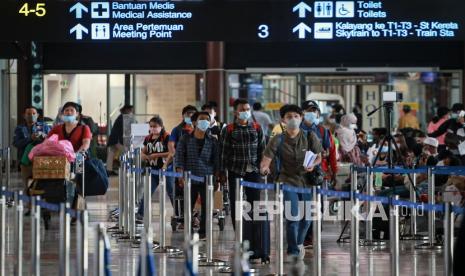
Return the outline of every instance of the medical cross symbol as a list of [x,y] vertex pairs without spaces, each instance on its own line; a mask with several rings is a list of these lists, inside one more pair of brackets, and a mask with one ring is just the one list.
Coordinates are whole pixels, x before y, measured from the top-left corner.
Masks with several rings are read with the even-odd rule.
[[91,17],[94,18],[109,18],[110,16],[110,9],[109,2],[92,2],[91,5]]
[[97,12],[98,16],[101,16],[99,17],[103,16],[104,12],[108,12],[108,8],[104,8],[102,3],[98,3],[97,6],[97,8],[93,10],[95,11],[93,12]]

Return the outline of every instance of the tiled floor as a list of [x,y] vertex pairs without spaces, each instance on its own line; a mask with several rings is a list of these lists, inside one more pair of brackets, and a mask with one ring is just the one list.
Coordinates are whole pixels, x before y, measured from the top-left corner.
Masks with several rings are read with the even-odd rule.
[[[322,238],[322,263],[323,275],[350,275],[350,245],[336,243],[341,227],[340,223],[329,222],[323,225]],[[415,251],[413,247],[417,242],[401,241],[400,270],[401,275],[443,275],[443,256],[441,252],[427,251]],[[117,205],[117,187],[115,178],[109,191],[106,196],[88,198],[88,208],[90,213],[89,262],[90,275],[94,275],[94,267],[95,227],[99,222],[103,222],[108,226],[114,226],[113,222],[108,222],[108,212]],[[51,230],[41,232],[41,269],[42,275],[58,275],[58,260],[59,234],[58,215],[52,217]],[[133,248],[126,242],[117,242],[115,238],[111,238],[111,270],[114,275],[137,275],[139,249]],[[390,260],[388,247],[375,249],[360,247],[360,275],[390,275]],[[232,254],[234,235],[230,221],[227,220],[226,230],[220,231],[216,224],[214,225],[213,240],[214,257],[225,260]],[[183,275],[184,259],[170,258],[162,254],[155,254],[158,275]],[[7,275],[13,275],[15,259],[14,254],[13,238],[14,230],[13,209],[9,209],[7,221]],[[29,255],[31,243],[30,218],[26,217],[24,225],[24,250],[23,275],[29,275]],[[255,266],[259,269],[259,276],[275,272],[276,266],[274,245],[272,243],[271,264]],[[180,231],[173,234],[168,224],[166,230],[168,243],[177,246],[182,246],[184,234]],[[303,275],[312,275],[312,251],[308,250],[304,263],[300,267],[300,271],[305,271]],[[72,230],[71,275],[75,275],[75,225]],[[200,267],[200,275],[219,275],[218,269]],[[154,215],[155,240],[159,232],[158,217]],[[291,275],[291,266],[285,264],[285,271]],[[154,203],[154,214],[158,214],[158,204]],[[168,209],[168,217],[173,210]],[[274,241],[274,234],[270,239]],[[158,199],[157,193],[154,198]],[[205,250],[201,246],[201,251]]]

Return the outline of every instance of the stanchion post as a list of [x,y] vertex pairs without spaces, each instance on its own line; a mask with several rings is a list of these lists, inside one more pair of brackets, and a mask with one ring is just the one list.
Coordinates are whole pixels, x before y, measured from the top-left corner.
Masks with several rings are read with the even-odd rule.
[[[390,208],[390,250],[391,272],[391,276],[399,276],[399,206],[391,201]],[[394,200],[399,200],[399,196],[397,194],[394,198]]]
[[15,207],[16,215],[15,242],[15,252],[16,258],[15,275],[21,276],[23,272],[23,208],[24,210],[23,201],[21,198],[24,192],[20,191],[15,194],[16,209]]
[[[6,198],[4,192],[6,191],[6,187],[2,185],[1,189],[0,200],[0,275],[5,275],[5,261],[6,253],[5,255],[6,235]],[[0,170],[2,170],[1,166]]]
[[61,203],[60,208],[60,245],[59,260],[60,262],[59,267],[59,271],[60,271],[59,275],[68,276],[70,275],[70,216],[67,210],[69,207],[69,203]]
[[[128,236],[129,234],[130,223],[129,216],[129,212],[130,206],[129,197],[131,182],[131,166],[127,163],[126,162],[125,168],[126,172],[125,177],[125,183],[124,193],[125,197],[124,204],[125,206],[123,212],[124,210],[124,227],[125,225],[124,231]],[[129,159],[129,154],[128,152],[127,160],[129,163],[130,157]]]
[[453,276],[453,262],[454,240],[454,225],[453,204],[450,202],[445,202],[444,207],[444,265],[444,276]]
[[[435,181],[432,167],[428,167],[428,198],[429,204],[434,205],[435,203]],[[428,226],[429,242],[431,246],[434,246],[435,242],[435,214],[434,210],[431,210],[428,214]]]
[[191,240],[192,232],[192,217],[191,196],[191,172],[189,171],[185,171],[183,175],[184,179],[184,234],[186,242]]
[[76,234],[77,236],[77,247],[76,245],[77,253],[77,271],[79,276],[88,276],[88,210],[82,210],[77,213],[77,221],[78,221]]
[[207,244],[206,253],[206,259],[207,263],[212,262],[213,262],[213,236],[212,238],[213,232],[213,225],[212,221],[213,217],[213,175],[208,175],[207,178],[206,206],[206,235],[207,241],[206,239]]
[[314,186],[312,191],[313,195],[313,201],[316,206],[316,217],[314,218],[313,233],[313,275],[318,276],[322,275],[321,252],[321,220],[322,218],[320,209],[321,205],[321,194],[319,193],[321,186]]
[[358,175],[356,170],[355,170],[354,166],[351,166],[351,192],[352,190],[351,197],[352,204],[351,221],[351,240],[350,238],[351,252],[350,256],[351,262],[351,276],[359,276],[359,265],[360,267],[359,258],[359,217],[358,219],[359,212],[358,207],[359,209],[359,201],[356,194],[358,194],[357,183],[357,179]]
[[104,260],[105,248],[105,242],[103,234],[104,228],[104,226],[101,222],[97,227],[96,231],[97,231],[96,240],[96,244],[95,265],[95,271],[94,275],[99,276],[105,275],[105,264]]
[[276,194],[276,198],[278,205],[278,215],[276,227],[276,233],[277,245],[276,243],[277,251],[277,270],[278,275],[284,275],[284,264],[283,266],[284,260],[284,195],[280,185],[283,183],[277,183],[275,190]]
[[236,209],[235,215],[236,213],[235,221],[236,229],[236,233],[235,231],[236,237],[236,243],[242,244],[243,238],[243,220],[242,222],[243,216],[243,186],[241,185],[242,179],[243,178],[236,178],[236,201],[235,206],[231,206]]
[[5,186],[5,182],[3,180],[3,176],[4,176],[3,172],[4,158],[4,150],[6,150],[2,147],[4,146],[0,147],[0,184],[2,187]]
[[6,175],[7,179],[6,183],[7,191],[11,186],[11,148],[9,147],[7,147],[7,151],[6,166],[5,171],[6,169]]
[[118,177],[119,181],[118,185],[119,189],[118,190],[118,209],[119,213],[118,218],[118,229],[121,233],[124,229],[124,188],[125,172],[125,168],[124,170],[126,159],[125,161],[125,156],[123,153],[120,158],[120,166],[118,170]]
[[129,210],[128,208],[129,216],[129,238],[131,241],[135,239],[136,226],[135,223],[135,193],[136,187],[135,189],[136,173],[136,167],[137,166],[133,165],[131,171],[131,179],[129,185]]
[[[410,218],[411,234],[414,239],[415,239],[417,235],[417,209],[415,208],[411,208],[411,220]],[[416,195],[415,190],[417,185],[416,181],[417,182],[416,178],[417,174],[415,172],[413,175],[413,184],[412,182],[413,187],[410,187],[410,201],[414,203],[416,203]]]
[[[371,210],[373,207],[372,201],[368,201],[367,204],[367,217],[365,221],[366,225],[366,232],[365,234],[366,242],[369,243],[373,240],[372,223],[372,218],[368,216],[372,215],[371,214]],[[370,166],[366,166],[366,191],[367,195],[372,196],[373,194],[373,174],[371,171]]]
[[[148,235],[150,235],[152,212],[151,204],[152,199],[151,194],[151,168],[149,167],[145,169],[144,190],[144,230],[146,236],[146,240],[150,240],[151,243],[153,239],[154,238]],[[145,246],[145,244],[141,243],[142,246]]]
[[160,246],[162,250],[166,248],[166,209],[165,211],[166,200],[165,195],[166,197],[166,169],[165,171],[164,169],[160,171],[159,181],[159,185],[160,191],[159,189],[160,215]]
[[142,174],[141,170],[142,166],[141,153],[141,148],[139,147],[138,146],[135,150],[135,164],[137,171],[136,169],[135,178],[135,196],[134,194],[135,200],[135,204],[137,204],[139,203],[141,198],[140,194],[141,190]]
[[38,276],[40,275],[40,230],[41,214],[41,210],[40,205],[37,204],[41,197],[32,197],[31,200],[31,248],[31,275]]

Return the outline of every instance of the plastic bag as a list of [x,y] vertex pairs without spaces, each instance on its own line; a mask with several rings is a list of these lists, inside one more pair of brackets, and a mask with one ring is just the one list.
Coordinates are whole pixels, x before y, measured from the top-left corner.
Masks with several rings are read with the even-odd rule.
[[65,156],[69,162],[74,162],[76,157],[75,155],[73,146],[70,141],[66,140],[58,140],[58,136],[55,134],[50,137],[44,140],[44,142],[34,147],[31,151],[28,156],[30,160],[33,160],[34,156]]

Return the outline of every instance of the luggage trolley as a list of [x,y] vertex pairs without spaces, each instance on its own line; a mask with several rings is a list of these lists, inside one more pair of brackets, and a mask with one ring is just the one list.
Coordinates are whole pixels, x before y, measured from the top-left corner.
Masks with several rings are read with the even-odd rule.
[[[67,202],[74,207],[78,205],[77,184],[77,180],[76,176],[79,174],[84,174],[84,162],[85,156],[82,154],[77,154],[76,161],[73,163],[69,163],[64,156],[45,156],[35,157],[33,161],[33,181],[28,189],[28,196],[41,196],[41,199],[47,202],[55,204],[65,203]],[[43,209],[42,214],[45,229],[48,230],[50,226],[51,214],[49,210]]]

